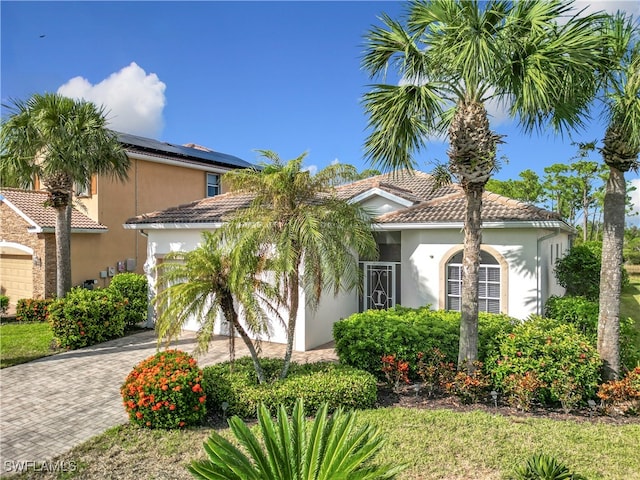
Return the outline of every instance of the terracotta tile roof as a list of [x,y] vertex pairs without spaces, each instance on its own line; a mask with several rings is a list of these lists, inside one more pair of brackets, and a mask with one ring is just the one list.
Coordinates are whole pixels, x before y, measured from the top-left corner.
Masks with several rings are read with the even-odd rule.
[[[374,188],[380,189],[413,202],[412,206],[385,214],[376,219],[381,223],[448,223],[463,222],[466,202],[461,187],[455,183],[438,189],[432,176],[423,172],[416,171],[411,173],[403,171],[395,173],[384,174],[336,187],[337,197],[344,199],[351,199]],[[129,219],[126,224],[142,224],[219,223],[224,221],[225,216],[241,208],[248,206],[252,197],[246,194],[229,193],[158,211],[152,212]],[[544,209],[492,193],[486,192],[483,197],[482,217],[484,222],[505,221],[527,221],[560,220],[559,216]]]
[[[393,212],[378,217],[377,221],[381,223],[460,223],[464,221],[466,203],[463,190],[457,185],[452,185],[458,191],[399,211]],[[558,215],[538,207],[489,192],[483,193],[482,212],[482,222],[527,221],[561,220]]]
[[168,223],[218,223],[223,221],[225,216],[241,208],[246,207],[250,204],[252,197],[245,194],[226,193],[221,195],[206,198],[186,204],[181,205],[163,210],[147,213],[128,219],[126,224],[145,224]]
[[379,188],[411,201],[419,202],[426,201],[455,192],[454,186],[447,186],[438,189],[432,176],[423,172],[417,171],[399,171],[399,172],[383,174],[358,181],[345,185],[337,187],[338,196],[345,199],[349,199],[357,196],[373,188]]
[[[51,207],[45,206],[48,196],[46,192],[32,191],[10,188],[3,188],[0,192],[0,202],[5,199],[9,202],[25,216],[29,218],[35,225],[44,229],[51,229],[55,228],[56,220],[56,211]],[[95,230],[96,232],[107,231],[107,227],[96,222],[83,213],[74,208],[72,212],[71,226],[72,230]]]

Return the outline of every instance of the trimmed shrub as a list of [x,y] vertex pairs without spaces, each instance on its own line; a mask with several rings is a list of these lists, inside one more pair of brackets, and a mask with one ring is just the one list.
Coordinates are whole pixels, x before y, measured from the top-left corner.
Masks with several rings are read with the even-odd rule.
[[373,375],[350,367],[328,362],[320,362],[301,365],[292,362],[287,378],[283,380],[274,380],[282,366],[283,359],[260,359],[266,377],[271,380],[259,386],[250,357],[243,357],[234,362],[232,372],[229,362],[204,367],[204,377],[207,388],[207,405],[210,411],[222,412],[222,405],[224,401],[228,405],[225,413],[229,416],[236,415],[243,418],[255,418],[258,406],[262,403],[274,413],[280,403],[290,410],[298,398],[304,398],[305,414],[313,415],[323,403],[328,403],[329,411],[333,411],[340,407],[347,409],[370,408],[374,406],[377,399],[377,382]]
[[75,349],[91,345],[122,336],[125,328],[125,311],[127,300],[115,293],[106,289],[90,290],[78,287],[73,289],[62,299],[55,300],[49,307],[49,320],[54,334],[60,346],[64,348]]
[[577,401],[583,401],[593,397],[599,384],[601,362],[596,350],[587,337],[577,331],[573,325],[563,324],[555,320],[534,317],[515,328],[512,333],[502,336],[498,353],[487,360],[486,369],[494,381],[494,385],[508,396],[512,394],[513,386],[521,387],[515,380],[534,374],[541,384],[536,386],[537,399],[544,404],[561,402],[565,393],[564,389],[570,389],[572,394],[577,396]]
[[9,297],[5,295],[0,295],[0,313],[3,314],[8,310],[9,304]]
[[[595,347],[597,340],[597,330],[599,311],[599,303],[582,297],[574,297],[568,296],[562,297],[552,296],[547,301],[545,308],[545,316],[562,322],[575,325],[577,329],[588,337]],[[621,361],[624,367],[630,370],[640,363],[640,331],[634,328],[634,321],[628,317],[620,317],[620,347]]]
[[128,305],[126,309],[125,327],[130,330],[140,323],[146,321],[147,317],[148,303],[148,283],[146,277],[143,275],[132,273],[121,273],[114,276],[108,288],[111,291],[117,292],[124,298],[128,300]]
[[19,299],[16,306],[16,321],[21,322],[43,322],[47,321],[49,313],[48,312],[48,307],[54,301],[51,299]]
[[121,389],[124,406],[132,423],[143,427],[172,429],[200,424],[206,413],[206,396],[202,370],[198,368],[196,360],[187,353],[177,350],[167,350],[156,354],[137,364],[127,377]]
[[[457,362],[460,322],[461,313],[450,311],[433,311],[428,306],[414,309],[397,306],[388,310],[371,310],[353,315],[334,324],[333,331],[335,346],[340,362],[371,373],[384,381],[385,375],[381,368],[381,358],[388,355],[394,355],[397,359],[409,362],[410,366],[409,375],[410,379],[418,379],[417,366],[418,354],[430,352],[436,347],[443,354],[445,362]],[[497,340],[501,334],[510,332],[519,321],[503,315],[479,313],[479,358],[482,362],[489,354],[497,349]]]

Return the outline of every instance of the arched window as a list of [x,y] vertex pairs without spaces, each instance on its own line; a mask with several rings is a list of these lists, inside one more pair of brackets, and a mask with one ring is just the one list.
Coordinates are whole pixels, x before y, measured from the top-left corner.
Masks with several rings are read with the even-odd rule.
[[[501,267],[497,259],[493,256],[485,251],[481,251],[480,258],[479,281],[479,310],[484,312],[497,313],[501,313]],[[453,256],[448,260],[446,268],[447,281],[446,288],[446,309],[461,311],[462,275],[462,266],[463,252],[460,251]]]

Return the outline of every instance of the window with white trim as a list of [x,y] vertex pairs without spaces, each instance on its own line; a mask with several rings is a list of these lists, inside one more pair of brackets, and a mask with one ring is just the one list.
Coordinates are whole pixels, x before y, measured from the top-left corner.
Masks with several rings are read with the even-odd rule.
[[218,174],[208,173],[206,175],[206,187],[207,197],[212,197],[220,194],[220,177]]
[[76,196],[79,197],[90,197],[91,195],[91,182],[90,180],[86,182],[75,182],[74,185],[74,191]]
[[[480,259],[479,278],[479,293],[478,298],[480,311],[495,313],[500,313],[501,283],[501,269],[498,261],[491,255],[485,251],[481,251]],[[463,253],[461,250],[448,261],[446,270],[447,276],[446,297],[447,309],[460,311],[462,302],[461,298],[462,290],[462,265]]]

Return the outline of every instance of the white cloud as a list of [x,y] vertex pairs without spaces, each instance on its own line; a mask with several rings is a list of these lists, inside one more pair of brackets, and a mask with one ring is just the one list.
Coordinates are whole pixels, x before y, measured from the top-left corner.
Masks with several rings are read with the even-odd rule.
[[154,73],[148,74],[133,61],[131,64],[112,74],[107,78],[98,83],[93,85],[86,79],[80,76],[72,78],[58,89],[58,93],[65,96],[78,99],[84,99],[105,107],[109,121],[109,127],[115,130],[133,134],[155,138],[160,136],[163,126],[163,111],[166,101],[164,93],[166,86]]
[[637,189],[630,193],[632,205],[632,210],[635,215],[627,215],[627,221],[629,224],[640,225],[640,178],[635,178],[628,181],[628,186],[633,186]]
[[574,3],[574,10],[579,11],[583,9],[585,14],[589,14],[603,11],[612,14],[618,11],[625,12],[628,14],[636,16],[640,14],[640,2],[629,0],[609,0],[593,1],[579,0]]
[[303,168],[302,170],[305,171],[309,171],[311,175],[315,175],[317,173],[318,169],[317,165],[310,165],[308,166]]
[[340,164],[340,162],[338,158],[335,158],[335,159],[331,161],[331,165],[336,165]]

